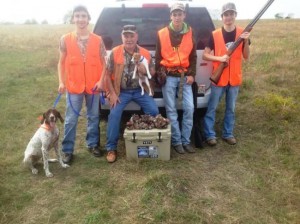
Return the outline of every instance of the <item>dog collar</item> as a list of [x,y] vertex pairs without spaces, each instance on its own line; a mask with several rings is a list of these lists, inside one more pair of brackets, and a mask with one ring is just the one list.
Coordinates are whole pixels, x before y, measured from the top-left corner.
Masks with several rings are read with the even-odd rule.
[[45,129],[49,131],[53,130],[52,129],[50,126],[51,125],[44,124],[43,123],[40,127]]

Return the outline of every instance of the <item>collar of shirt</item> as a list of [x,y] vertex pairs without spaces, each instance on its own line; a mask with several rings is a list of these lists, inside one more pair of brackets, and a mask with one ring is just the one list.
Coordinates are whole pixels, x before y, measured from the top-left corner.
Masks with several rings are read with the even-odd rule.
[[176,32],[177,33],[184,34],[188,32],[189,31],[189,27],[188,26],[184,21],[183,26],[183,27],[181,31],[177,32],[178,31],[175,31],[174,26],[172,22],[170,22],[169,26],[172,31]]

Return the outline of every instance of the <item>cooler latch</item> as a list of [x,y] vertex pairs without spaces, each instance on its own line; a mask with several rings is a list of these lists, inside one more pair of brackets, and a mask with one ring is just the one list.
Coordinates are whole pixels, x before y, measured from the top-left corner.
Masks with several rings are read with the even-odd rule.
[[133,133],[132,136],[131,142],[132,140],[132,142],[136,142],[136,133]]
[[161,133],[162,132],[158,132],[158,142],[162,142]]

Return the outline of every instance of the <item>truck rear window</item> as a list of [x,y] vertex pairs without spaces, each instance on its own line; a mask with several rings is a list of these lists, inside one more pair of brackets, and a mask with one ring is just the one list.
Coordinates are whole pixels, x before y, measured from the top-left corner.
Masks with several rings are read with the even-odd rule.
[[[110,50],[121,43],[121,31],[123,26],[129,24],[133,24],[137,26],[139,37],[139,45],[148,49],[149,50],[155,50],[157,35],[158,30],[169,24],[170,18],[169,8],[164,7],[150,8],[152,7],[140,8],[104,8],[98,19],[98,20],[94,28],[94,32],[103,38],[106,49]],[[210,33],[214,30],[214,26],[208,13],[206,8],[196,7],[198,8],[187,8],[186,11],[187,14],[186,21],[193,28],[197,43],[197,49],[203,49],[208,40]]]

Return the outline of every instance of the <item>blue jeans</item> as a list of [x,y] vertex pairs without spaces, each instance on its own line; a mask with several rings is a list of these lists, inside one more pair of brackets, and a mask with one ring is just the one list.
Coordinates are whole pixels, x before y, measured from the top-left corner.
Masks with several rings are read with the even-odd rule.
[[129,102],[133,101],[140,105],[144,113],[152,116],[156,116],[159,112],[158,108],[154,100],[151,96],[150,97],[146,91],[144,95],[141,95],[141,89],[139,88],[140,89],[130,90],[121,90],[121,92],[119,96],[120,102],[115,107],[110,109],[110,113],[108,117],[107,136],[107,140],[106,147],[107,151],[117,150],[117,145],[119,137],[120,127],[121,120],[123,111],[126,106]]
[[87,132],[86,139],[87,147],[91,148],[94,147],[99,146],[99,121],[100,117],[99,112],[99,104],[100,94],[86,94],[85,93],[79,94],[73,94],[67,93],[66,106],[65,120],[64,127],[64,137],[62,143],[62,151],[65,153],[74,153],[74,148],[76,136],[76,130],[78,122],[78,115],[82,108],[84,98],[86,102],[87,114]]
[[193,114],[194,110],[193,95],[191,85],[186,84],[186,76],[184,79],[183,91],[182,104],[183,112],[181,132],[180,129],[178,119],[178,115],[176,105],[176,100],[177,102],[176,96],[179,89],[180,77],[167,76],[166,83],[162,88],[162,91],[164,99],[166,111],[167,116],[170,121],[171,125],[171,143],[173,146],[181,144],[185,145],[190,144],[190,138],[193,125]]
[[235,121],[235,106],[239,90],[239,86],[232,86],[228,85],[224,87],[220,87],[212,85],[211,90],[211,95],[208,104],[208,106],[206,114],[204,118],[204,132],[206,139],[207,140],[214,139],[216,138],[216,134],[214,129],[216,109],[224,93],[226,93],[226,106],[224,120],[222,135],[223,138],[229,138],[234,137],[233,132]]

